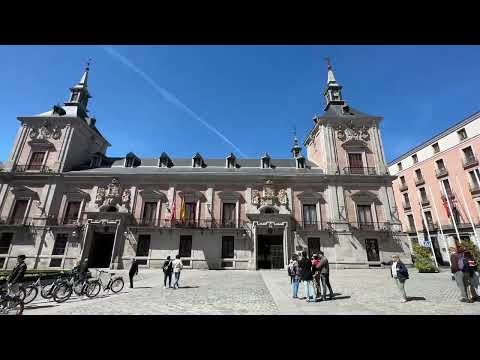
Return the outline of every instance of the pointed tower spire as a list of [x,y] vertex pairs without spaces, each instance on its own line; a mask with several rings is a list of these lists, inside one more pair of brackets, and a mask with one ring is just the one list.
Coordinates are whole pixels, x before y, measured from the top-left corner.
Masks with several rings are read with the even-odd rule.
[[329,108],[331,104],[344,105],[345,103],[342,98],[341,89],[342,91],[342,86],[338,84],[335,78],[332,65],[331,66],[330,58],[325,58],[327,65],[327,86],[324,93],[326,103],[325,112]]
[[301,154],[302,147],[299,146],[298,139],[296,133],[296,129],[294,126],[294,136],[293,145],[291,151],[294,157],[295,158],[299,157]]
[[87,109],[88,101],[91,97],[88,91],[87,83],[88,81],[88,76],[90,68],[91,59],[89,59],[87,63],[83,74],[78,84],[69,89],[71,93],[69,101],[64,104],[67,106],[76,106],[79,111],[79,115],[86,116],[88,111]]

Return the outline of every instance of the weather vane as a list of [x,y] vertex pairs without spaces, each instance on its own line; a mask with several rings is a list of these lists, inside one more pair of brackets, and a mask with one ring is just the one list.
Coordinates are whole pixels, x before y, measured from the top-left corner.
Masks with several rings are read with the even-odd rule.
[[86,63],[86,69],[89,70],[90,65],[92,60],[93,59],[89,58]]
[[328,68],[330,69],[331,67],[330,57],[326,57],[324,58],[327,63]]

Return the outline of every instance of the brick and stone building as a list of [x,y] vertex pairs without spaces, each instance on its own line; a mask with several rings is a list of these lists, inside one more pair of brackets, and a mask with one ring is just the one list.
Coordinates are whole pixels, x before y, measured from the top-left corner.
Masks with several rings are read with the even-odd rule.
[[480,140],[480,113],[477,112],[407,152],[389,163],[389,173],[397,177],[393,184],[396,202],[399,208],[399,214],[404,230],[413,242],[424,243],[430,236],[436,258],[440,265],[448,265],[448,247],[454,245],[456,241],[469,240],[476,242],[475,232],[480,234],[479,224],[480,216],[480,172],[479,168]]
[[381,117],[365,114],[348,105],[329,65],[324,114],[314,118],[314,124],[305,141],[307,157],[302,156],[302,148],[295,136],[289,159],[273,159],[267,153],[255,159],[241,159],[232,154],[216,159],[204,159],[199,152],[187,159],[176,158],[163,151],[153,158],[139,158],[132,152],[123,157],[109,157],[106,153],[110,144],[96,127],[96,121],[87,111],[89,97],[87,67],[79,83],[70,89],[71,94],[67,102],[39,115],[18,117],[20,125],[11,153],[0,176],[0,268],[12,268],[18,253],[26,254],[29,268],[71,268],[75,261],[87,258],[91,267],[125,268],[134,256],[145,266],[159,268],[167,256],[179,253],[187,267],[206,269],[232,268],[237,269],[284,268],[292,254],[305,250],[314,253],[322,249],[337,268],[380,266],[380,262],[396,252],[409,264],[410,258],[407,238],[402,232],[396,211],[392,183],[393,177],[388,175],[380,132]]

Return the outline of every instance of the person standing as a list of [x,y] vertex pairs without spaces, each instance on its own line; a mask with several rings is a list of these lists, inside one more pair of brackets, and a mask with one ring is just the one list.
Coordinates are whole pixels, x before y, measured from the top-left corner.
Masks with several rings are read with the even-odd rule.
[[25,273],[27,269],[25,262],[26,255],[19,255],[17,258],[17,264],[7,278],[7,287],[9,291],[9,296],[15,296],[19,291],[19,289],[23,281]]
[[470,301],[476,301],[478,298],[478,294],[477,290],[479,283],[479,277],[477,271],[477,263],[470,251],[465,251],[464,254],[466,270],[465,274],[469,273],[468,274],[466,290],[467,288],[467,295]]
[[327,257],[325,256],[323,251],[319,251],[320,256],[320,260],[319,267],[320,277],[322,289],[322,300],[326,301],[326,289],[328,286],[329,294],[329,299],[332,300],[334,296],[334,295],[329,279],[329,262]]
[[132,263],[129,271],[130,287],[131,288],[133,288],[133,277],[136,275],[138,275],[138,263],[135,258],[132,261]]
[[167,287],[167,279],[168,277],[169,288],[171,288],[172,287],[171,282],[172,282],[172,278],[173,266],[172,261],[170,256],[167,256],[167,258],[163,265],[164,279],[164,289],[168,288]]
[[289,265],[289,273],[291,278],[292,294],[292,298],[296,299],[297,297],[298,299],[298,290],[300,279],[298,264],[296,255],[292,255],[291,265]]
[[176,259],[173,262],[173,270],[175,278],[174,285],[174,289],[178,289],[179,288],[179,284],[178,284],[180,277],[181,270],[183,269],[183,265],[180,259],[180,255],[176,255]]
[[307,251],[302,251],[302,257],[298,265],[300,270],[300,275],[303,282],[304,287],[304,291],[305,297],[307,302],[314,302],[314,292],[312,284],[313,277],[312,274],[312,265],[311,261],[307,256]]
[[463,250],[464,249],[460,246],[456,247],[450,247],[449,250],[451,254],[450,257],[451,268],[451,272],[455,279],[457,286],[460,291],[461,297],[460,302],[469,302],[466,291],[465,277],[464,274],[466,270],[465,266]]
[[391,261],[387,262],[382,262],[383,265],[391,266],[390,269],[391,273],[391,277],[392,277],[399,291],[402,298],[401,302],[404,303],[408,301],[406,294],[405,287],[405,283],[409,276],[408,271],[406,267],[400,259],[398,255],[393,255]]
[[320,273],[320,260],[318,255],[317,254],[313,254],[312,267],[314,295],[316,301],[319,301],[321,298],[321,294]]

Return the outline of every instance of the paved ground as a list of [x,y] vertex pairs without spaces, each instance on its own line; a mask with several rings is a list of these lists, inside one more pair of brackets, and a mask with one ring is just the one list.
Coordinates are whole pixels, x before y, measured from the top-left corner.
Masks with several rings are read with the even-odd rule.
[[[156,270],[144,271],[138,276],[134,289],[125,288],[120,294],[109,294],[93,299],[73,297],[66,303],[59,304],[39,298],[31,304],[27,305],[24,314],[129,314],[137,315],[146,314],[263,314],[267,315],[274,314],[480,314],[480,302],[469,304],[458,302],[459,292],[447,271],[437,274],[418,274],[414,269],[410,271],[411,277],[406,286],[407,295],[412,298],[408,303],[400,303],[396,288],[391,280],[388,269],[343,270],[332,271],[330,278],[337,300],[317,303],[308,303],[304,300],[291,299],[290,283],[285,271],[202,271],[189,270],[182,272],[181,289],[163,289],[163,272]],[[303,296],[303,287],[300,287],[299,295]]]

